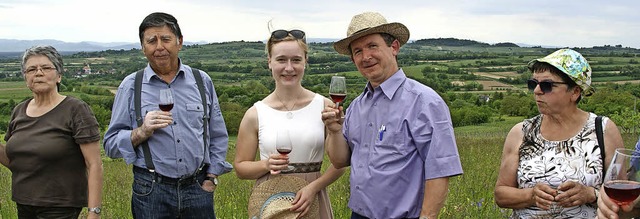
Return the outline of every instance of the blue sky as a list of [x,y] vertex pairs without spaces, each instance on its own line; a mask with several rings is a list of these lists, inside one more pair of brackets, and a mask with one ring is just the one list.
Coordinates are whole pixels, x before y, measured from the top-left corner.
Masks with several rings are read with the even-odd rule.
[[605,45],[619,45],[640,48],[640,0],[619,0],[541,0],[535,1],[513,0],[424,0],[388,1],[324,0],[320,1],[288,0],[255,1],[203,0],[158,0],[154,1],[142,0],[0,0],[0,38],[29,40],[40,39],[54,39],[70,42],[90,41],[105,42],[137,42],[137,28],[141,20],[149,13],[159,11],[170,13],[177,17],[186,41],[220,42],[242,40],[254,41],[266,39],[270,33],[266,23],[273,19],[275,28],[299,28],[305,31],[310,38],[341,38],[345,36],[347,27],[352,16],[365,11],[376,11],[381,13],[391,22],[401,22],[410,28],[412,41],[427,38],[450,37],[475,40],[488,43],[507,42],[569,47],[587,47]]

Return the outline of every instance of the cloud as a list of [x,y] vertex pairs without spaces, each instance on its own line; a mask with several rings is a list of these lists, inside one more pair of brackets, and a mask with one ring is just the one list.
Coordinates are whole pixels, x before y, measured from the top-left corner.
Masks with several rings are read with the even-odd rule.
[[173,14],[179,21],[186,41],[199,41],[216,42],[246,40],[253,41],[264,40],[269,36],[268,21],[272,19],[282,27],[293,26],[302,28],[310,38],[343,38],[352,16],[365,11],[379,11],[391,22],[400,22],[408,26],[411,32],[411,40],[438,37],[452,37],[476,40],[489,43],[509,42],[546,45],[587,47],[607,44],[611,45],[618,44],[640,48],[640,23],[640,13],[635,12],[640,6],[640,0],[614,0],[605,2],[598,0],[568,0],[564,1],[550,0],[526,1],[494,0],[452,0],[448,1],[428,0],[385,1],[377,0],[364,2],[352,0],[298,1],[291,0],[273,1],[245,0],[233,1],[211,0],[185,0],[181,1],[161,0],[137,0],[133,1],[117,0],[104,1],[74,0],[41,1],[36,0],[2,0],[0,8],[0,38],[19,39],[55,39],[71,42],[88,41],[111,42],[138,42],[138,25],[145,16],[152,12],[161,11]]

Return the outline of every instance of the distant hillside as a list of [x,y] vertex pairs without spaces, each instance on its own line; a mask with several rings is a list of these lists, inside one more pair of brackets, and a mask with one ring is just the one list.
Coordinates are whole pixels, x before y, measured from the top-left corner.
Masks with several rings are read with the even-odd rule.
[[464,39],[448,38],[432,38],[428,39],[423,39],[412,42],[419,45],[436,46],[465,46],[488,47],[492,46],[499,47],[521,47],[516,44],[508,42],[501,43],[497,43],[493,45],[487,43]]
[[[34,45],[52,45],[65,56],[78,53],[76,57],[100,57],[111,54],[121,54],[128,53],[139,54],[140,47],[139,43],[117,42],[104,43],[96,42],[84,42],[72,43],[56,40],[22,40],[0,39],[0,59],[17,59],[28,48]],[[440,50],[459,51],[467,52],[472,51],[493,52],[497,53],[504,52],[512,52],[541,54],[549,53],[560,47],[534,46],[518,43],[504,42],[492,44],[466,39],[446,38],[430,38],[411,41],[403,48],[404,54],[416,55],[431,52],[436,53]],[[185,42],[185,50],[180,54],[187,55],[193,51],[199,57],[205,54],[215,54],[215,58],[230,59],[244,57],[264,57],[264,41],[236,41],[234,42]],[[639,49],[624,47],[620,45],[606,45],[583,48],[573,48],[586,55],[599,55],[611,53],[617,55],[627,57],[631,55],[640,53]],[[337,39],[321,38],[311,38],[307,40],[316,53],[326,54],[328,56],[318,56],[314,58],[331,59],[339,59],[344,57],[338,55],[333,48],[333,43]],[[437,47],[432,50],[426,50],[422,47]],[[206,57],[210,59],[214,57]]]
[[520,47],[520,46],[514,43],[506,42],[502,43],[497,43],[492,46],[501,47]]
[[[79,51],[89,52],[109,50],[120,50],[141,49],[139,42],[109,42],[105,43],[88,41],[78,42],[66,42],[58,40],[49,39],[37,40],[26,40],[4,39],[0,39],[0,57],[11,57],[13,53],[17,52],[22,53],[27,49],[35,45],[53,45],[58,51],[75,52],[81,52]],[[323,38],[309,38],[307,42],[318,43],[331,43],[338,40],[337,39]],[[199,45],[208,44],[209,42],[202,41],[194,42],[185,41],[183,45]]]
[[[27,49],[35,45],[49,45],[54,46],[57,50],[62,51],[97,51],[109,49],[130,49],[135,47],[136,45],[129,43],[104,43],[104,44],[93,42],[67,42],[56,40],[49,39],[39,40],[26,40],[4,39],[0,39],[0,52],[22,52]],[[140,44],[137,44],[138,49]]]
[[[81,42],[66,42],[58,40],[49,39],[37,40],[26,40],[4,39],[0,39],[0,52],[6,53],[7,52],[23,52],[27,49],[35,45],[50,45],[54,47],[59,51],[76,52],[81,51],[85,51],[89,52],[92,51],[115,50],[121,50],[140,49],[140,44],[137,42],[110,42],[106,43],[85,41]],[[205,44],[208,42],[185,42],[184,45]]]

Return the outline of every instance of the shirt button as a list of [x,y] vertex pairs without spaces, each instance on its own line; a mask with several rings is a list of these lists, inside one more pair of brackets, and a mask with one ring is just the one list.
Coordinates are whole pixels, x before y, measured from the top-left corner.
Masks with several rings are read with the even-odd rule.
[[371,127],[372,127],[372,123],[369,123],[368,126]]
[[177,143],[180,143],[180,140],[178,138]]
[[175,120],[173,124],[176,125],[177,123]]
[[177,160],[180,162],[182,162],[182,159]]
[[359,186],[356,186],[356,189],[360,189]]

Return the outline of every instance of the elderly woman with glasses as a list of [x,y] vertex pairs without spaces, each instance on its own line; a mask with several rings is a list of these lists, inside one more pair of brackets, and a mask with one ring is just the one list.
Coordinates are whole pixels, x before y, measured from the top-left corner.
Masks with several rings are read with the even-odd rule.
[[[291,191],[297,194],[288,211],[295,216],[309,215],[314,213],[307,212],[316,196],[319,202],[320,218],[333,218],[330,201],[325,188],[343,174],[344,170],[334,168],[331,164],[322,175],[320,171],[324,155],[325,126],[321,118],[321,112],[325,106],[334,105],[328,98],[304,88],[301,84],[308,58],[308,47],[306,43],[304,32],[299,30],[275,30],[267,41],[266,48],[269,69],[275,82],[275,90],[263,99],[255,103],[245,114],[240,124],[236,147],[236,154],[234,165],[238,177],[242,179],[257,179],[255,186],[281,174],[304,178],[309,184],[298,191]],[[288,133],[289,139],[293,149],[288,153],[278,153],[276,149],[276,138],[282,138],[282,133]],[[259,207],[250,206],[249,211],[250,217],[259,216]],[[260,160],[256,160],[256,152],[259,152]]]
[[83,101],[73,97],[63,95],[58,92],[63,70],[62,56],[52,46],[36,46],[26,50],[23,56],[21,66],[27,86],[34,95],[14,108],[5,137],[6,146],[0,145],[0,163],[9,168],[12,173],[12,200],[17,203],[18,218],[77,218],[84,207],[89,206],[87,218],[99,218],[103,177],[103,173],[99,143],[100,135],[98,123],[89,106]]
[[598,140],[596,128],[598,115],[579,109],[577,105],[583,95],[588,96],[596,91],[591,84],[591,68],[585,58],[577,52],[569,49],[561,49],[545,57],[533,60],[528,65],[533,77],[528,81],[528,88],[532,91],[540,114],[515,125],[506,137],[499,173],[495,188],[495,201],[500,207],[513,209],[512,218],[594,218],[596,214],[596,206],[599,190],[603,182],[604,174],[610,162],[616,148],[623,147],[621,135],[614,122],[605,117],[601,117],[604,140],[604,146]]

